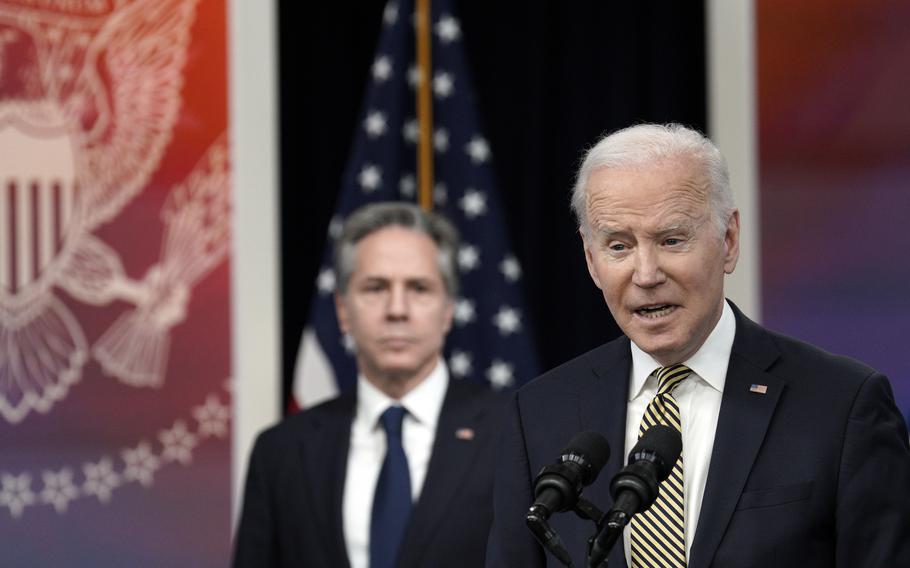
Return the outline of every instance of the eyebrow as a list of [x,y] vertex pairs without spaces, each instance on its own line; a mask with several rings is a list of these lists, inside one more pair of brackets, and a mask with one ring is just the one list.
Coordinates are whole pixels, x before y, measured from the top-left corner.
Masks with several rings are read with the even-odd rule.
[[[700,224],[690,220],[680,220],[659,229],[653,232],[648,232],[648,235],[657,237],[680,232],[692,233]],[[629,234],[628,230],[624,228],[619,228],[608,224],[597,230],[596,233],[607,238],[617,235],[622,235]]]
[[[376,275],[367,275],[362,278],[360,282],[367,284],[377,284],[375,283],[387,284],[392,282],[398,278]],[[405,284],[427,284],[432,285],[435,281],[433,278],[425,276],[410,276],[402,278]]]

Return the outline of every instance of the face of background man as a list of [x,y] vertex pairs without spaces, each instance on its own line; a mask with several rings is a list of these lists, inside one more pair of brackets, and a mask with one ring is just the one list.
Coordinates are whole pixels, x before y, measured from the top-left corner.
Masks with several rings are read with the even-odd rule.
[[698,173],[692,159],[663,159],[637,168],[595,170],[588,179],[586,208],[591,235],[582,234],[590,276],[601,291],[617,324],[636,345],[663,365],[684,362],[699,349],[715,326],[722,312],[724,275],[734,270],[739,254],[739,214],[735,212],[727,224],[724,236],[719,236],[707,199],[707,181]]
[[336,296],[336,306],[341,329],[352,337],[357,347],[356,356],[359,370],[378,388],[394,398],[399,398],[423,380],[432,371],[443,348],[444,340],[452,322],[453,304],[447,293],[437,262],[439,250],[431,238],[424,234],[399,226],[389,226],[374,232],[360,240],[356,245],[355,266],[345,294]]

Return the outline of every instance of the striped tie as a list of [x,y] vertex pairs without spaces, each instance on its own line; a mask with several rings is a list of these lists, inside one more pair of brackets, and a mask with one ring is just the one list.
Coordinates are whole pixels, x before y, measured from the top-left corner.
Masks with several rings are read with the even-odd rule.
[[[630,523],[632,568],[654,568],[673,567],[686,568],[683,492],[683,459],[681,454],[669,477],[660,484],[659,495],[648,510],[634,517]],[[673,395],[674,389],[693,372],[688,367],[679,364],[660,368],[654,373],[658,380],[658,391],[646,409],[640,425],[639,437],[650,427],[657,424],[669,425],[681,432],[681,421],[679,407]]]

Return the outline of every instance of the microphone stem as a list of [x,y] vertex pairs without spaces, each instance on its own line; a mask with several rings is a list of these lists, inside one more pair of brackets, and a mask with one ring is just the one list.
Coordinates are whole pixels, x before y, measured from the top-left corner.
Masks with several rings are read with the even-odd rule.
[[533,535],[543,547],[554,555],[564,565],[570,568],[574,567],[571,557],[568,552],[558,533],[551,528],[546,520],[546,512],[545,508],[535,504],[529,511],[526,517],[526,523]]
[[[632,516],[622,509],[614,508],[607,513],[603,526],[599,528],[599,533],[589,542],[588,568],[598,568],[605,561],[616,542],[622,534],[623,529],[630,521]],[[620,497],[616,503],[623,503],[627,500],[635,502],[637,498],[627,494]]]

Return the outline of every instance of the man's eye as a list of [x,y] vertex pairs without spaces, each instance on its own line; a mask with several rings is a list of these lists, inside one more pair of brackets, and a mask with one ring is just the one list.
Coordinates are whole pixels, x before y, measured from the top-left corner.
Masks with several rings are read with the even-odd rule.
[[619,243],[613,243],[608,246],[609,249],[614,252],[621,252],[626,250],[626,245]]
[[664,244],[669,246],[673,246],[683,243],[682,239],[676,238],[669,238],[664,241]]

